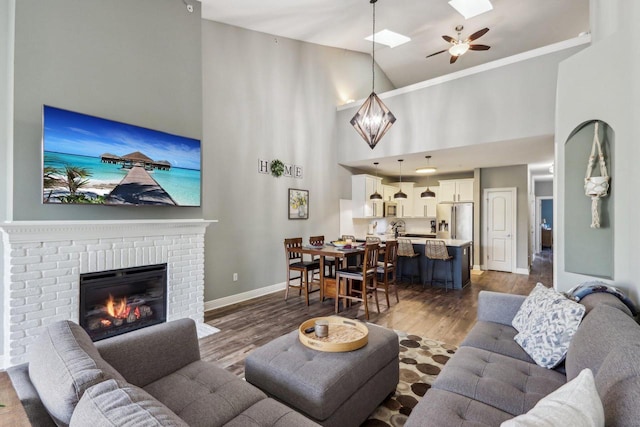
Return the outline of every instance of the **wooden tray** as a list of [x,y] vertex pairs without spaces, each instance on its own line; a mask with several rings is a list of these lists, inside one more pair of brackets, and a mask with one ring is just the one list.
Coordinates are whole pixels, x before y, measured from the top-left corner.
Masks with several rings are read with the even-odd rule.
[[[310,319],[302,323],[299,328],[299,338],[301,343],[308,347],[319,351],[330,352],[346,352],[355,350],[365,346],[368,342],[368,328],[364,323],[336,316],[330,317],[321,317]],[[314,326],[317,320],[324,320],[328,322],[329,326],[329,335],[324,338],[318,338],[314,332],[305,335],[304,330]]]

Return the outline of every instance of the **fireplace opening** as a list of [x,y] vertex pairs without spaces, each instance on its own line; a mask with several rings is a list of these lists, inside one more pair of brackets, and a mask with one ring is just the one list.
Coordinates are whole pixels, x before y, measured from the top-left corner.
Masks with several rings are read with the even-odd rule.
[[154,265],[90,273],[80,275],[80,324],[94,341],[118,335],[166,321],[167,264]]

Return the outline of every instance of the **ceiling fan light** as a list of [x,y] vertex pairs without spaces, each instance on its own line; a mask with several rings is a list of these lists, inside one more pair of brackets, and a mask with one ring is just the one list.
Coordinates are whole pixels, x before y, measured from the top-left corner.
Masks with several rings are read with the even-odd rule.
[[467,52],[469,49],[469,43],[459,42],[454,44],[449,48],[449,53],[453,56],[460,56]]
[[423,192],[421,194],[421,198],[424,199],[434,198],[436,197],[435,192],[431,191],[428,186],[427,189]]

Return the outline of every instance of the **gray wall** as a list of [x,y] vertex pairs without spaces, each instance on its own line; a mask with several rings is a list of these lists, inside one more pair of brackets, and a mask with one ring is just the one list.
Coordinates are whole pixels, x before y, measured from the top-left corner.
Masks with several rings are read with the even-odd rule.
[[176,0],[124,0],[98,1],[56,0],[50,1],[22,0],[17,2],[16,15],[15,56],[14,181],[20,190],[13,193],[15,220],[168,218],[202,217],[202,208],[71,206],[45,205],[41,204],[41,111],[44,104],[180,135],[200,139],[202,135],[201,25],[199,2],[194,2],[196,12],[188,13],[183,3]]
[[[552,135],[554,131],[555,115],[555,100],[558,63],[584,48],[582,45],[414,91],[384,98],[384,102],[397,117],[397,121],[374,151],[361,141],[360,136],[350,127],[349,120],[359,106],[338,111],[338,161],[344,164],[354,161],[493,142]],[[453,118],[465,117],[462,124]]]
[[[565,164],[565,144],[576,127],[590,120],[598,119],[607,122],[615,134],[615,153],[616,159],[613,173],[616,179],[611,185],[615,194],[613,222],[618,225],[614,232],[613,283],[628,293],[634,300],[638,301],[640,286],[638,278],[637,261],[640,257],[640,228],[635,226],[639,210],[637,162],[640,157],[640,129],[638,122],[640,107],[640,87],[636,77],[640,69],[640,42],[636,24],[640,19],[640,3],[623,0],[592,0],[591,6],[598,10],[609,12],[598,15],[592,14],[592,30],[606,28],[605,33],[594,33],[595,44],[561,63],[559,71],[556,136],[556,165]],[[567,270],[564,254],[567,240],[577,238],[567,232],[563,213],[569,201],[565,194],[565,172],[558,168],[555,190],[556,197],[555,210],[556,223],[554,241],[556,246],[554,264],[555,285],[560,290],[566,290],[583,281],[594,280],[593,276],[572,273]],[[591,263],[592,259],[583,259],[584,264]],[[610,19],[615,19],[616,25],[610,25]],[[599,22],[601,16],[606,22]]]
[[[309,44],[203,20],[203,64],[205,167],[205,217],[219,219],[220,224],[208,231],[206,241],[205,302],[285,282],[283,238],[302,237],[307,242],[310,235],[325,235],[328,240],[339,234],[339,200],[345,191],[351,192],[350,172],[338,165],[336,146],[336,106],[342,103],[346,88],[355,88],[348,96],[355,99],[368,96],[370,89],[370,75],[371,59],[369,55]],[[276,159],[303,167],[303,179],[271,176],[257,173],[258,159]],[[309,220],[289,220],[287,213],[288,187],[310,190]],[[392,87],[381,72],[376,87],[387,90]],[[238,273],[239,281],[232,282],[233,273]]]
[[[516,268],[522,270],[529,270],[528,249],[529,242],[528,237],[528,225],[529,221],[528,204],[528,172],[527,165],[516,165],[507,167],[487,168],[481,169],[480,173],[481,201],[480,211],[482,216],[481,224],[484,224],[484,209],[482,197],[485,189],[492,188],[510,188],[515,187],[517,191],[517,253]],[[482,261],[486,258],[485,250],[482,246],[481,251]],[[484,230],[481,230],[481,241],[484,241]]]
[[553,195],[553,181],[535,181],[535,196],[540,197],[552,197]]

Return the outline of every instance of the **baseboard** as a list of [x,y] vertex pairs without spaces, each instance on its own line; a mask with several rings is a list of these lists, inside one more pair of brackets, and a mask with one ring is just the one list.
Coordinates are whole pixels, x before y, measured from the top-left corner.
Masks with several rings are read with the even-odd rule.
[[248,300],[280,291],[285,289],[286,285],[286,282],[282,282],[277,284],[229,296],[209,301],[205,301],[204,306],[205,312],[211,310],[242,302]]
[[1,355],[0,356],[0,370],[5,370],[10,367],[8,366],[9,365],[5,363],[8,361],[8,357],[6,361],[5,359],[5,355],[3,354]]
[[516,268],[515,273],[516,274],[528,275],[530,274],[530,270],[527,268]]
[[481,266],[479,265],[473,265],[473,268],[471,269],[476,270],[482,270]]

